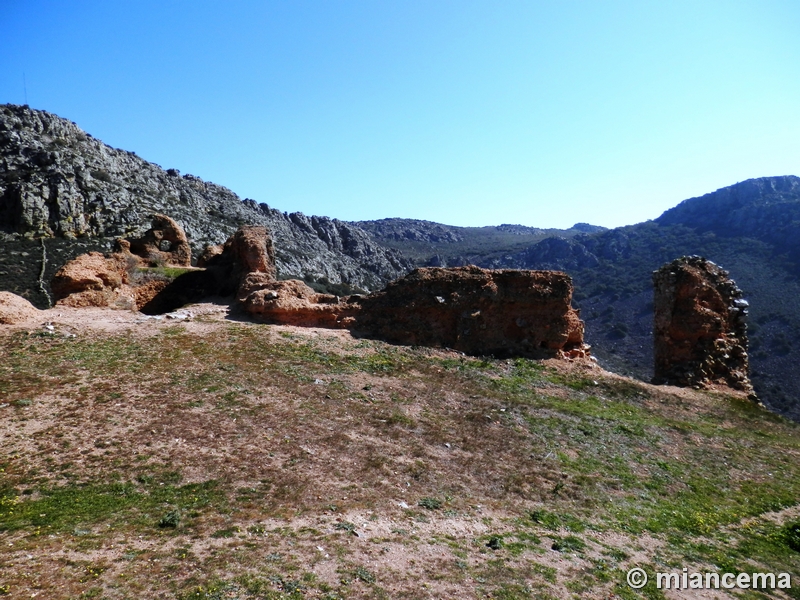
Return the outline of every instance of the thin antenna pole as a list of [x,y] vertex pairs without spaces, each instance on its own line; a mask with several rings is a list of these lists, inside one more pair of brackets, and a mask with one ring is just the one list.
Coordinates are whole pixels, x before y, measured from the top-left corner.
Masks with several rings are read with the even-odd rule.
[[23,72],[23,83],[24,89],[25,105],[28,106],[27,90],[25,72]]

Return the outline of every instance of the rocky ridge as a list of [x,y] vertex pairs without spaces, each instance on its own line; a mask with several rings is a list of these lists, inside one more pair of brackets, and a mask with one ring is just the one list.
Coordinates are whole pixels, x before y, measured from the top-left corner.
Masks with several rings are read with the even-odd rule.
[[388,248],[398,249],[420,266],[447,267],[475,264],[488,268],[515,268],[510,263],[511,257],[540,241],[557,237],[568,238],[581,234],[605,231],[605,228],[579,222],[567,230],[547,229],[510,224],[480,227],[464,227],[447,225],[423,220],[396,218],[387,218],[373,221],[360,221],[351,223],[368,232],[378,242]]
[[146,161],[133,153],[111,148],[66,119],[24,106],[2,105],[0,112],[0,243],[9,244],[26,239],[45,238],[105,244],[108,249],[113,238],[140,236],[146,229],[151,214],[162,213],[174,218],[184,229],[196,256],[207,246],[223,243],[242,224],[262,225],[269,228],[275,241],[277,266],[280,277],[297,277],[312,281],[322,280],[368,290],[381,288],[389,281],[410,270],[411,265],[399,252],[381,247],[367,233],[355,226],[335,219],[282,212],[250,199],[242,200],[229,189]]

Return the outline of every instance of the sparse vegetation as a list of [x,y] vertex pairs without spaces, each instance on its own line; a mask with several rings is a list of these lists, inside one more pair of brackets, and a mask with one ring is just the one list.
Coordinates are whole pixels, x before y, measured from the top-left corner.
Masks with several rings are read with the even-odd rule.
[[636,593],[625,584],[625,571],[635,565],[651,572],[682,566],[735,572],[752,569],[799,572],[800,427],[740,399],[690,389],[680,395],[583,366],[554,361],[478,359],[437,350],[399,347],[311,330],[201,320],[195,323],[156,327],[126,334],[30,335],[25,332],[0,332],[0,419],[6,435],[0,457],[0,591],[15,598],[40,591],[54,600],[83,597],[243,598],[415,598],[423,588],[438,597],[561,598],[591,594],[663,598],[653,586]]

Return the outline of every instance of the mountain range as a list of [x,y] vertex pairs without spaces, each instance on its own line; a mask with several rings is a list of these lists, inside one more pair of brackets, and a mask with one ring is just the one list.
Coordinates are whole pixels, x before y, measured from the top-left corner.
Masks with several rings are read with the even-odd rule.
[[267,225],[274,237],[280,278],[298,277],[320,290],[338,293],[379,289],[416,266],[457,266],[469,264],[490,268],[556,269],[568,272],[575,280],[575,304],[586,323],[586,338],[601,363],[610,370],[648,380],[652,375],[652,271],[681,255],[702,255],[728,269],[751,304],[750,337],[752,379],[759,397],[773,410],[800,421],[800,271],[800,179],[791,175],[748,180],[684,202],[652,221],[609,230],[581,222],[566,230],[509,225],[466,228],[408,219],[388,219],[350,223],[335,219],[283,212],[250,199],[242,199],[224,187],[150,163],[134,154],[107,146],[66,119],[24,106],[0,106],[0,288],[23,295],[40,307],[47,305],[47,282],[65,261],[89,250],[109,250],[114,237],[139,235],[149,227],[149,214],[166,213],[184,227],[196,254],[209,244],[220,244],[242,223]]

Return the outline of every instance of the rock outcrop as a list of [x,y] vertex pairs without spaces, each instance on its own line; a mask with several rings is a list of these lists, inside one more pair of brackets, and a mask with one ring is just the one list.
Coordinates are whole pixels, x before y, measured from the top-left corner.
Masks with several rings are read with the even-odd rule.
[[727,272],[712,262],[697,256],[679,258],[653,272],[654,290],[654,322],[655,382],[686,386],[705,387],[715,384],[725,385],[738,390],[753,392],[748,376],[747,336],[745,319],[749,305]]
[[[191,264],[191,251],[185,232],[172,218],[157,214],[152,216],[152,227],[139,238],[116,240],[116,252],[109,254],[92,252],[79,256],[68,262],[55,273],[50,285],[58,305],[76,307],[108,307],[135,310],[148,306],[171,282],[172,278],[157,272],[146,272],[145,267],[173,266],[186,267]],[[185,299],[182,304],[199,298]],[[159,309],[163,302],[156,302]]]
[[80,256],[64,265],[54,276],[51,286],[57,305],[76,307],[108,307],[126,309],[137,309],[137,302],[130,270],[138,266],[138,261],[129,263],[123,254],[104,255],[98,252],[91,252]]
[[39,310],[34,307],[30,302],[23,298],[9,292],[4,292],[0,291],[0,324],[6,325],[21,324],[33,320],[39,316]]
[[573,289],[570,278],[565,273],[545,271],[490,270],[469,266],[453,268],[421,268],[392,283],[384,289],[358,301],[360,307],[353,328],[357,333],[401,344],[445,347],[477,355],[548,357],[564,351],[583,356],[588,348],[583,345],[583,324],[571,303]]
[[[110,147],[81,130],[76,124],[46,112],[15,105],[0,105],[0,245],[5,237],[13,241],[26,238],[51,237],[80,244],[93,240],[141,237],[148,214],[169,214],[186,232],[195,255],[199,256],[205,247],[221,244],[243,224],[265,225],[272,232],[276,247],[276,266],[282,277],[291,276],[328,281],[366,290],[379,289],[391,280],[408,272],[412,265],[399,252],[383,248],[366,232],[356,226],[335,219],[284,213],[249,199],[242,200],[230,190],[190,175],[182,175],[175,169],[166,170],[129,152]],[[0,290],[5,281],[0,271]]]
[[171,218],[162,214],[156,214],[152,216],[151,228],[145,232],[142,237],[125,240],[126,244],[125,249],[131,253],[145,259],[153,266],[162,265],[191,266],[192,252],[186,235],[182,227]]

